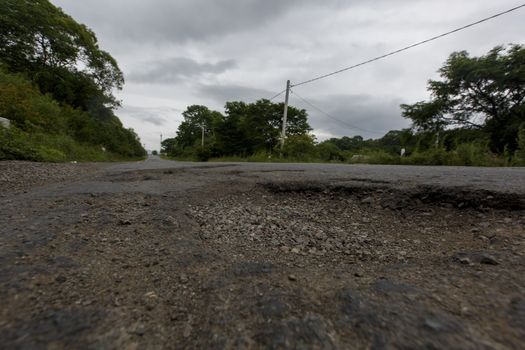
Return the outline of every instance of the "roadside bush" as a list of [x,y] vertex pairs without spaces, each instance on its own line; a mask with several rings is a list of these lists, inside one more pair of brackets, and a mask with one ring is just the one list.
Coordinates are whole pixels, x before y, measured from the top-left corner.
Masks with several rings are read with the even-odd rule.
[[0,125],[0,160],[36,160],[38,157],[38,151],[31,146],[29,138],[27,135],[15,127],[6,128]]
[[417,165],[449,165],[454,162],[450,159],[454,156],[442,148],[435,148],[420,152],[415,152],[408,157],[402,159],[402,164]]
[[[60,105],[48,95],[42,95],[37,87],[22,75],[8,73],[0,69],[0,117],[8,119],[12,122],[9,129],[4,128],[0,132],[0,159],[12,159],[55,162],[71,160],[84,161],[101,161],[113,159],[121,159],[145,156],[144,151],[135,132],[130,129],[125,129],[119,119],[108,109],[105,116],[97,115],[65,105]],[[102,145],[107,149],[108,153],[102,152]]]
[[518,142],[518,148],[515,152],[513,159],[513,165],[521,166],[525,166],[525,123],[522,123],[519,129],[518,136],[517,144]]
[[491,160],[490,152],[487,146],[484,146],[477,143],[464,143],[457,146],[455,152],[458,158],[459,165],[472,166],[476,166],[491,165],[492,161]]
[[211,158],[212,152],[210,148],[205,146],[206,147],[203,147],[197,148],[196,153],[197,160],[201,162],[206,162]]
[[299,135],[289,136],[286,140],[285,145],[283,151],[283,155],[287,158],[298,160],[309,160],[313,159],[318,158],[317,150],[316,149],[313,136],[304,134],[306,135]]
[[37,154],[38,152],[37,159],[38,161],[51,162],[55,162],[55,163],[68,161],[67,160],[67,156],[62,152],[56,149],[47,147],[45,146],[40,146],[38,149]]
[[341,150],[334,143],[328,142],[322,142],[316,146],[318,155],[322,161],[344,161],[344,157]]

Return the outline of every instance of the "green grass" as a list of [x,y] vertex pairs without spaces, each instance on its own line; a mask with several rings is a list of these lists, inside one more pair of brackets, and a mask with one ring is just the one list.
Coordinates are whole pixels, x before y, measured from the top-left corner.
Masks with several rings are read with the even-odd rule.
[[44,162],[68,162],[72,161],[83,162],[103,162],[140,160],[145,158],[129,158],[109,152],[104,152],[102,147],[87,144],[79,143],[69,136],[60,134],[53,134],[40,132],[28,133],[21,130],[15,127],[5,128],[0,126],[0,160],[24,160]]

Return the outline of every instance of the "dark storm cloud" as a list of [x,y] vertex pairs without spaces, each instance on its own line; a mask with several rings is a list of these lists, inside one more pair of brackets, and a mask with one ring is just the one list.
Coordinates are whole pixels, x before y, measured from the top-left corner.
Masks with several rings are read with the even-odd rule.
[[[184,42],[190,40],[202,40],[262,26],[277,18],[281,17],[294,8],[308,6],[318,2],[311,0],[241,0],[176,0],[158,0],[154,2],[139,0],[116,0],[112,1],[93,0],[75,2],[67,5],[69,9],[74,9],[76,13],[83,13],[83,19],[98,28],[111,28],[111,35],[128,41],[171,42]],[[65,1],[56,0],[59,5]]]
[[294,98],[292,93],[291,104],[309,110],[309,122],[313,128],[338,137],[360,135],[366,138],[380,138],[390,130],[409,126],[409,122],[402,118],[399,105],[405,101],[396,98],[367,95],[332,95],[317,99],[308,99],[309,102],[328,114],[329,116],[315,109],[298,99]]
[[129,74],[127,78],[131,81],[146,83],[175,83],[188,78],[195,78],[207,74],[219,74],[236,67],[236,62],[233,60],[226,60],[215,63],[200,63],[191,59],[179,57],[150,63],[146,66]]
[[237,85],[201,85],[198,89],[199,94],[203,95],[214,101],[221,103],[229,101],[254,101],[266,98],[271,98],[274,93],[267,90]]
[[168,107],[151,108],[147,107],[131,106],[125,106],[116,113],[127,117],[144,123],[148,123],[157,126],[162,126],[167,124],[169,119],[174,119],[173,115],[177,115],[180,111],[176,109]]

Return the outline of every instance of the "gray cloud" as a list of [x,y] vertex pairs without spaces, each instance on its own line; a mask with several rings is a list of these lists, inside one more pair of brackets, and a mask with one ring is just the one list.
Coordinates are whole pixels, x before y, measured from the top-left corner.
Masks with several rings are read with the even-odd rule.
[[219,74],[236,67],[236,62],[233,60],[225,60],[214,63],[200,63],[194,60],[187,58],[178,57],[170,59],[152,62],[133,72],[127,76],[128,80],[143,83],[162,83],[164,84],[175,83],[185,79],[199,77],[206,74]]
[[294,98],[292,93],[291,103],[296,106],[307,109],[309,114],[309,121],[314,130],[319,130],[321,134],[328,134],[339,137],[360,135],[366,138],[379,138],[391,129],[400,129],[405,127],[409,127],[409,122],[400,116],[400,110],[399,105],[404,102],[397,98],[366,95],[331,95],[316,99],[307,99],[307,101],[319,108],[323,113],[307,104],[300,99]]
[[212,100],[223,104],[229,101],[254,101],[265,98],[271,98],[273,93],[273,92],[263,89],[256,88],[238,85],[202,85],[198,87],[198,93]]
[[180,110],[168,107],[159,107],[155,108],[135,106],[131,106],[127,105],[117,111],[117,114],[124,116],[129,119],[132,119],[144,123],[148,123],[157,126],[163,126],[167,124],[170,119],[173,119],[173,116],[180,113]]
[[[184,42],[190,40],[202,40],[259,27],[285,15],[290,11],[300,6],[310,6],[318,2],[311,0],[241,0],[176,0],[157,0],[153,2],[140,0],[91,0],[89,1],[76,1],[71,4],[67,3],[68,8],[84,14],[84,18],[90,23],[98,27],[107,29],[112,28],[111,35],[127,41],[139,41]],[[63,0],[54,2],[59,4],[66,4]],[[327,5],[323,3],[316,6]]]

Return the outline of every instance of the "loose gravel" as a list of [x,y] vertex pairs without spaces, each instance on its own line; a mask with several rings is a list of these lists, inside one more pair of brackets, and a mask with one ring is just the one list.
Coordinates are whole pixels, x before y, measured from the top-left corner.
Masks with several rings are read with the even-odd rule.
[[19,161],[0,161],[0,193],[15,192],[26,191],[36,186],[72,180],[93,173],[103,166],[100,164],[82,164],[62,163],[56,164]]
[[[99,171],[96,164],[40,164],[13,162],[0,163],[3,175],[10,174],[2,183],[0,242],[0,336],[3,348],[102,349],[284,349],[420,348],[503,349],[523,348],[525,343],[525,214],[522,196],[508,189],[497,191],[479,181],[476,187],[444,186],[435,181],[401,181],[399,175],[355,176],[353,167],[302,171],[300,165],[262,171],[263,165],[197,165],[159,161],[111,165]],[[41,174],[42,181],[31,179],[30,174]],[[413,177],[413,168],[401,170]],[[470,169],[461,178],[468,181]]]

